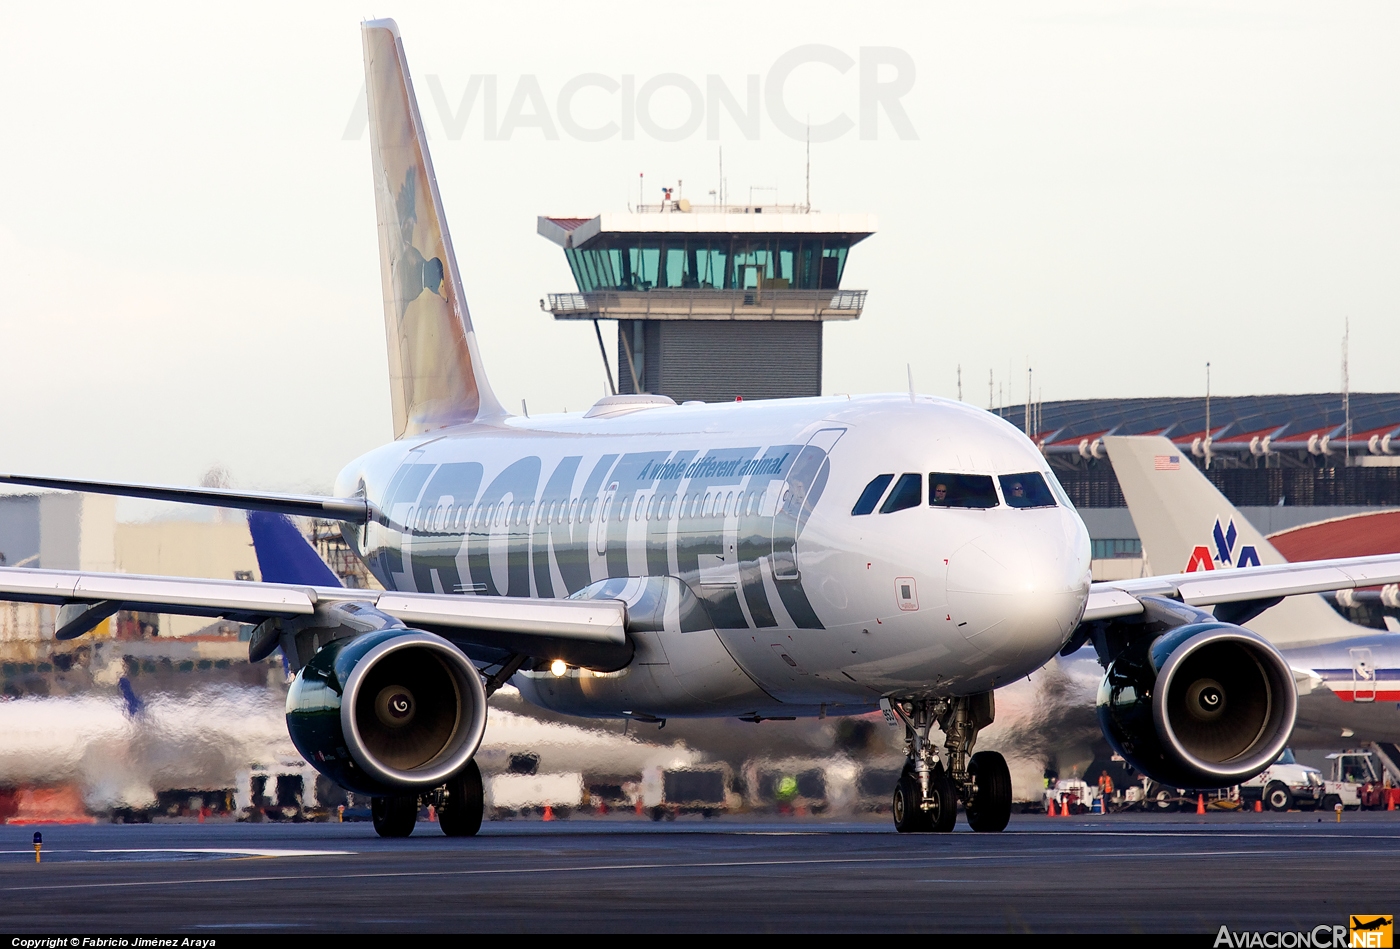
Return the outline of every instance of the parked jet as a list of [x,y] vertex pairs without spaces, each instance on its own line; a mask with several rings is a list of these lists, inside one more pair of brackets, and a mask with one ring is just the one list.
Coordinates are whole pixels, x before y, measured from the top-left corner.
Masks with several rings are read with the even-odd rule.
[[[1076,636],[1090,634],[1110,661],[1100,718],[1113,745],[1141,770],[1175,786],[1234,785],[1277,758],[1293,726],[1296,698],[1290,666],[1269,642],[1236,624],[1279,596],[1400,580],[1400,557],[1390,556],[1090,584],[1088,534],[1038,449],[1011,424],[963,403],[910,394],[685,405],[654,395],[606,397],[585,413],[512,418],[493,395],[476,342],[398,29],[389,19],[362,25],[395,440],[349,463],[330,497],[6,476],[13,483],[332,518],[386,590],[0,569],[0,597],[63,604],[57,636],[73,638],[121,608],[224,616],[259,624],[249,646],[254,661],[281,647],[296,675],[286,704],[289,733],[308,762],[346,788],[373,795],[376,828],[384,835],[410,834],[421,798],[431,797],[447,834],[475,834],[482,818],[481,777],[475,762],[491,693],[509,679],[529,701],[568,714],[654,721],[671,716],[789,717],[883,710],[906,729],[907,764],[893,792],[893,817],[900,831],[951,830],[959,799],[974,830],[1000,831],[1010,818],[1011,784],[1003,757],[973,748],[994,715],[994,689],[1034,672]],[[942,756],[929,738],[935,722],[945,735]],[[1217,618],[1196,607],[1219,603]]]
[[[1318,595],[1289,597],[1252,619],[1229,615],[1229,606],[1215,608],[1216,617],[1244,623],[1278,647],[1293,671],[1300,696],[1293,747],[1337,747],[1340,742],[1400,742],[1400,637],[1351,624]],[[1152,568],[1177,568],[1200,574],[1238,576],[1238,571],[1287,563],[1286,559],[1211,483],[1166,437],[1110,437],[1103,439]],[[1325,570],[1315,574],[1319,590],[1325,589]]]

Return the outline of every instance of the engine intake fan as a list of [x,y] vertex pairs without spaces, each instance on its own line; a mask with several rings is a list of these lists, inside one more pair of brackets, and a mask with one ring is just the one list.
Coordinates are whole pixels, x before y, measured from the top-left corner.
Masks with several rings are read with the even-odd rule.
[[1293,677],[1287,662],[1268,642],[1245,628],[1225,623],[1196,623],[1175,628],[1153,640],[1143,657],[1122,656],[1110,665],[1098,693],[1097,710],[1100,723],[1113,748],[1138,770],[1162,784],[1188,788],[1228,787],[1256,775],[1275,760],[1289,739],[1295,721],[1297,698]]
[[287,695],[287,725],[294,744],[313,766],[346,788],[370,794],[386,794],[431,788],[442,784],[471,760],[480,745],[486,722],[487,697],[477,670],[462,652],[442,637],[417,630],[391,629],[333,642],[321,648],[297,675]]

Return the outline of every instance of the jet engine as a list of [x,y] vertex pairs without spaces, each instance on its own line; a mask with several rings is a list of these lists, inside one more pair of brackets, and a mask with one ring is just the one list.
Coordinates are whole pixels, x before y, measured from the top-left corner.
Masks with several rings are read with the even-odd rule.
[[1297,701],[1294,680],[1287,662],[1267,641],[1244,628],[1230,624],[1203,622],[1177,627],[1152,640],[1145,650],[1127,651],[1110,664],[1097,696],[1097,715],[1111,746],[1136,769],[1161,784],[1186,788],[1228,787],[1250,778],[1273,762],[1285,746],[1293,727]]
[[343,787],[368,794],[398,794],[437,787],[468,763],[480,746],[486,722],[487,698],[479,673],[465,655],[443,637],[399,627],[336,640],[320,648],[295,677],[287,698],[287,728],[296,747],[311,764]]

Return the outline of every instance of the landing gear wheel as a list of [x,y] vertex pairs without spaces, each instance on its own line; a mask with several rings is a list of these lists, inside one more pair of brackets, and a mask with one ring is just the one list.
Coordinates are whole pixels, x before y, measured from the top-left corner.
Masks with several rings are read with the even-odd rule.
[[1280,782],[1271,782],[1266,788],[1264,794],[1265,805],[1271,810],[1277,812],[1287,812],[1293,805],[1293,795],[1287,786]]
[[438,812],[439,823],[444,834],[449,837],[467,837],[477,835],[482,822],[484,809],[484,799],[482,777],[477,763],[473,759],[464,769],[446,782],[446,796]]
[[911,769],[906,768],[897,782],[893,797],[892,808],[894,821],[897,831],[903,833],[922,833],[931,831],[933,827],[928,812],[923,811],[919,805],[921,794],[919,782]]
[[389,838],[403,838],[411,835],[416,823],[418,812],[418,799],[416,795],[404,795],[402,796],[374,796],[371,801],[371,811],[374,828],[379,836]]
[[965,812],[969,824],[974,831],[985,832],[999,832],[1008,825],[1012,803],[1012,791],[1009,770],[1002,755],[992,751],[976,752],[970,759],[968,772],[976,786],[976,792],[965,803]]
[[926,812],[932,824],[932,830],[936,832],[951,832],[955,827],[957,815],[957,799],[953,783],[941,763],[934,767],[930,774],[930,795],[933,800],[933,807]]

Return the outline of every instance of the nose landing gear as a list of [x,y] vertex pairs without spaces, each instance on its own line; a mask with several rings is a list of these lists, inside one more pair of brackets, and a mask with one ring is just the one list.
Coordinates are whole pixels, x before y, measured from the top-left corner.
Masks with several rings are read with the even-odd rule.
[[[994,715],[993,697],[991,692],[970,696],[943,698],[924,698],[891,703],[891,710],[903,721],[906,731],[906,763],[893,795],[893,817],[898,832],[947,832],[955,828],[957,801],[962,800],[970,827],[975,831],[1001,831],[1009,821],[1011,805],[1011,782],[1006,762],[999,753],[987,751],[971,754],[979,730],[992,722]],[[935,720],[945,734],[946,769],[928,737]]]

